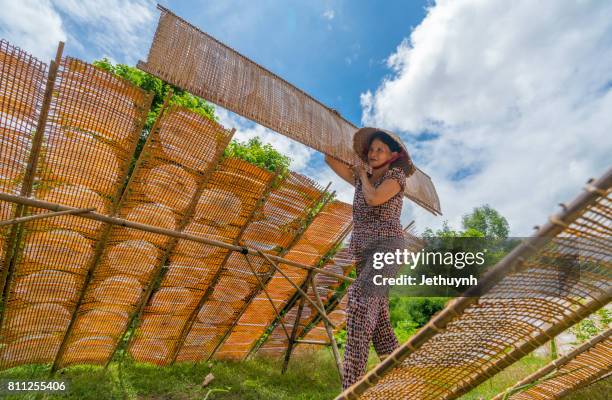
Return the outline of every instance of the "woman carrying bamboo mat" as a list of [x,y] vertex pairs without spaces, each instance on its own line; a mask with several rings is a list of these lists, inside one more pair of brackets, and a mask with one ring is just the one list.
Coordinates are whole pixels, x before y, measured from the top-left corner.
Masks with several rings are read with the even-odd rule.
[[415,168],[404,145],[396,134],[379,128],[364,127],[355,132],[353,139],[353,148],[358,155],[372,170],[371,174],[365,171],[364,166],[352,168],[341,162],[326,155],[325,161],[340,177],[355,186],[353,205],[353,229],[349,249],[356,263],[357,278],[348,290],[347,321],[347,337],[343,365],[343,390],[355,383],[365,372],[369,351],[371,340],[381,361],[400,345],[391,326],[389,314],[388,291],[376,288],[372,280],[374,274],[393,277],[398,273],[399,265],[388,265],[379,270],[372,269],[371,256],[374,251],[403,246],[404,234],[400,221],[406,177],[414,172]]

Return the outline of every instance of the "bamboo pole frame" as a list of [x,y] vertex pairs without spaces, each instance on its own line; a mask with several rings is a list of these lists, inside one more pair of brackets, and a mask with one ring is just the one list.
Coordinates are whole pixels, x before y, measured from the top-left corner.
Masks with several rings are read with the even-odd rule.
[[315,298],[320,308],[323,310],[321,316],[323,318],[326,331],[331,344],[332,350],[338,371],[340,380],[342,383],[343,377],[342,363],[337,344],[333,334],[332,327],[333,326],[330,322],[325,312],[324,307],[317,291],[314,279],[311,279],[310,282],[311,287],[314,293]]
[[[176,237],[223,248],[233,251],[242,252],[253,255],[258,255],[257,250],[244,246],[238,246],[191,234],[184,233],[157,227],[152,225],[134,222],[124,219],[105,215],[93,212],[84,212],[77,215],[90,219],[109,223],[116,225],[164,235]],[[74,210],[76,208],[52,202],[0,192],[0,200],[23,204],[34,207],[47,209],[55,211],[68,210]],[[319,273],[340,279],[350,282],[354,282],[354,279],[319,268],[300,263],[279,256],[267,255],[271,260],[307,270],[313,270]]]
[[[560,212],[550,217],[548,221],[531,237],[523,241],[517,246],[482,277],[480,293],[486,293],[506,275],[523,269],[525,261],[540,250],[571,223],[581,215],[583,209],[595,203],[598,197],[605,195],[612,185],[612,167],[595,181],[589,181],[580,194]],[[440,313],[435,316],[413,336],[392,353],[383,361],[367,373],[357,382],[337,396],[334,400],[356,399],[368,389],[376,384],[388,372],[421,347],[439,332],[443,331],[452,320],[460,315],[470,306],[476,303],[480,297],[477,292],[478,288],[470,288],[460,297],[453,299]],[[578,311],[568,323],[548,331],[548,336],[552,336],[574,323],[576,319],[582,319],[598,308],[612,297],[612,293],[607,293],[607,299],[595,299]],[[526,342],[523,349],[517,349],[501,360],[509,365],[509,359],[530,348],[531,343],[544,343],[546,335],[540,334],[530,342]],[[482,374],[480,379],[467,383],[461,388],[453,393],[457,398],[487,378]],[[502,362],[498,362],[495,366],[501,366]]]
[[92,211],[96,211],[96,207],[91,207],[87,208],[81,208],[73,210],[67,210],[63,211],[51,212],[26,216],[24,217],[14,218],[7,220],[0,221],[0,226],[4,226],[23,223],[26,222],[39,219],[51,218],[52,217],[70,214],[78,214],[84,212]]
[[[233,330],[248,307],[251,301],[247,301],[234,319],[231,326],[226,330],[221,338],[208,357],[206,361],[209,361],[233,331]],[[309,225],[313,221],[307,222],[307,215],[302,219],[306,223],[294,236],[291,242],[284,251],[279,254],[283,255],[286,254],[301,237],[304,233]],[[314,204],[317,204],[323,200],[322,208],[328,201],[331,196],[325,197],[327,191],[331,185],[330,181]],[[298,266],[279,260],[280,256],[267,255],[271,259],[289,265]],[[268,275],[264,281],[266,284],[273,276],[274,269],[271,269]],[[308,270],[317,270],[324,271],[315,267],[309,267]],[[256,293],[250,298],[254,298],[259,293]],[[260,256],[255,249],[254,253]]]
[[[190,315],[185,325],[182,330],[177,344],[173,350],[171,364],[175,363],[181,347],[186,339],[188,334],[191,330],[196,318],[202,307],[212,294],[230,257],[231,252],[228,252],[225,256],[218,269],[212,279],[205,292],[200,299],[198,303]],[[234,245],[238,245],[244,234],[244,233],[254,218],[261,209],[275,185],[278,182],[281,170],[277,168],[273,176],[267,184],[260,199],[253,209],[233,242]]]
[[[20,192],[20,196],[28,198],[31,194],[38,163],[43,138],[56,79],[64,47],[64,42],[59,41],[54,60],[51,60],[40,113],[36,128],[32,140],[32,147],[29,156],[22,186]],[[23,230],[23,225],[13,225],[7,239],[7,252],[5,256],[4,265],[0,279],[0,326],[2,326],[6,307],[5,303],[8,295],[12,278],[15,260],[17,256],[15,249],[15,245],[20,242]],[[18,204],[15,211],[14,217],[19,218],[23,216],[27,209],[27,204]]]
[[[540,369],[524,378],[501,393],[492,398],[492,400],[501,400],[507,396],[518,392],[521,387],[536,382],[550,373],[558,369],[574,359],[579,355],[588,351],[598,344],[609,339],[612,334],[612,329],[609,329],[604,332],[594,337],[568,353],[566,355],[556,359]],[[602,371],[602,376],[608,371]]]
[[[133,326],[132,333],[126,342],[125,347],[127,348],[133,339],[133,334],[139,327],[143,312],[145,307],[152,299],[156,289],[154,283],[161,279],[166,271],[163,267],[178,242],[178,237],[171,237],[162,257],[157,270],[154,274],[155,276],[147,287],[146,292],[142,299],[133,316],[131,316],[122,337],[130,328],[134,320],[136,325]],[[189,223],[198,203],[200,197],[211,177],[222,160],[223,151],[237,130],[233,127],[228,137],[225,142],[219,143],[212,161],[215,164],[209,168],[200,182],[193,196],[185,214],[179,223],[178,231],[182,232]],[[112,354],[114,354],[121,344],[121,340],[119,340]],[[108,361],[105,367],[112,361],[112,356]],[[161,120],[161,114],[157,121]]]
[[296,289],[301,296],[305,299],[321,314],[325,321],[330,324],[335,328],[335,325],[326,317],[324,309],[320,308],[320,306],[310,299],[306,293],[290,278],[289,278],[275,262],[268,258],[266,254],[261,251],[257,252],[278,272]]
[[[282,368],[280,373],[284,373],[287,369],[293,347],[299,326],[299,323],[301,319],[301,316],[305,302],[304,298],[301,296],[292,330],[291,335],[288,339],[288,346],[285,355]],[[312,278],[312,271],[309,271],[306,280],[307,284]]]
[[[110,233],[113,225],[107,222],[101,229],[99,238],[96,242],[94,253],[88,263],[87,272],[77,302],[71,315],[70,322],[65,333],[63,334],[59,349],[55,357],[50,371],[49,376],[53,376],[58,369],[62,360],[77,319],[84,298],[92,278],[100,262],[104,250],[107,244]],[[128,186],[135,174],[132,174],[124,188],[123,184],[124,178],[119,184],[114,195],[110,209],[110,215],[115,216],[124,200],[126,194],[125,190]],[[147,111],[150,107],[153,97],[153,93],[147,93],[146,106],[139,117],[139,123],[135,124],[134,131],[139,133],[145,125],[147,116]],[[127,158],[122,166],[120,176],[127,179],[131,159]],[[136,139],[132,145],[130,150],[130,154],[134,154],[138,144],[138,135],[135,135]]]

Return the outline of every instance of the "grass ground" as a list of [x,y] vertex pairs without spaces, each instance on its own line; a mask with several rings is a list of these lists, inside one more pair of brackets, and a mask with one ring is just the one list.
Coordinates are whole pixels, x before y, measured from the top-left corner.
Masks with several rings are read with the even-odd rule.
[[[291,361],[288,371],[284,374],[280,374],[280,363],[274,359],[259,357],[242,362],[214,361],[211,368],[207,363],[188,364],[184,363],[164,368],[147,364],[135,363],[126,360],[121,368],[113,363],[106,371],[100,367],[82,366],[69,367],[56,377],[69,380],[71,387],[66,395],[37,396],[33,394],[3,397],[9,399],[89,399],[102,400],[106,399],[191,400],[199,399],[214,400],[258,400],[262,399],[289,400],[333,399],[340,391],[341,387],[333,358],[328,348],[311,354],[296,355]],[[502,372],[461,398],[465,400],[489,399],[522,377],[534,371],[546,363],[546,359],[529,356]],[[31,380],[47,380],[48,366],[24,366],[1,372],[0,378]],[[612,380],[608,379],[571,396],[567,400],[607,400],[612,392]],[[203,379],[211,371],[216,378],[206,387],[201,386]],[[377,358],[372,350],[368,365],[370,369],[376,364]]]

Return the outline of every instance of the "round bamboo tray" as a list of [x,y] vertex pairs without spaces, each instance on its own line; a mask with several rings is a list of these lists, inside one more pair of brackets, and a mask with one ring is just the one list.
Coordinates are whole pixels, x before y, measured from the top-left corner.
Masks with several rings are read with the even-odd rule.
[[62,332],[66,330],[70,322],[72,316],[70,311],[65,307],[59,304],[53,303],[43,303],[26,306],[24,309],[20,309],[18,313],[7,315],[6,328],[11,336],[18,336],[26,334],[29,332]]
[[99,362],[99,360],[107,358],[113,351],[115,347],[115,341],[112,337],[106,336],[87,336],[89,337],[84,337],[70,343],[62,357],[63,364],[90,362]]
[[[146,224],[150,224],[162,228],[172,230],[176,230],[177,226],[177,216],[169,207],[156,203],[145,203],[132,208],[125,218],[131,221]],[[139,230],[126,228],[122,233],[126,238],[141,240],[145,238],[156,245],[162,247],[168,242],[168,237],[160,234],[145,233]]]
[[180,134],[177,134],[176,129],[159,129],[159,139],[162,150],[167,157],[172,160],[191,169],[199,171],[204,171],[209,167],[209,163],[212,162],[216,153],[216,142],[211,140],[207,137],[202,137],[200,125],[197,129],[180,129]]
[[[165,284],[169,286],[182,286],[190,288],[195,288],[207,283],[208,279],[212,272],[210,268],[203,267],[205,265],[199,266],[183,265],[173,262],[169,266],[169,267],[164,279]],[[197,262],[199,260],[194,259],[193,262]]]
[[149,314],[144,318],[140,328],[140,333],[144,336],[149,338],[170,339],[179,337],[184,324],[184,317],[180,316],[152,314]]
[[59,270],[64,270],[72,272],[79,272],[84,269],[93,254],[93,250],[90,241],[78,232],[64,229],[55,229],[50,231],[38,232],[34,232],[27,237],[23,253],[24,257],[27,261],[36,263]]
[[[107,214],[107,207],[104,200],[99,194],[84,186],[78,185],[64,184],[44,193],[39,193],[38,196],[43,200],[62,204],[77,208],[82,208],[95,207],[97,213],[103,214]],[[102,222],[84,218],[80,216],[70,215],[63,215],[44,219],[37,222],[43,227],[45,226],[67,228],[91,236],[95,235],[103,224]]]
[[108,278],[93,288],[94,295],[97,301],[122,304],[136,304],[141,296],[142,286],[136,278],[124,275],[117,275]]
[[37,362],[48,362],[53,360],[60,346],[60,337],[53,334],[34,334],[27,335],[7,344],[0,352],[0,358],[3,362],[2,364],[9,366]]
[[179,313],[186,309],[190,305],[198,301],[190,290],[183,287],[163,287],[156,292],[147,308],[150,312],[157,313]]
[[44,163],[48,174],[47,179],[82,185],[100,193],[111,195],[119,180],[120,169],[120,163],[113,148],[87,134],[78,131],[58,133],[52,130],[53,134],[48,140],[48,147]]
[[111,268],[118,272],[127,273],[140,277],[148,277],[151,272],[155,269],[158,263],[158,248],[153,244],[144,240],[127,240],[119,243],[108,248],[106,255],[107,262]]
[[213,293],[212,298],[224,302],[229,302],[241,300],[250,292],[250,287],[247,281],[231,277],[222,277],[218,282]]
[[194,216],[195,220],[202,218],[210,220],[214,220],[216,224],[223,225],[231,224],[241,219],[242,202],[240,198],[233,193],[229,191],[214,188],[204,190],[197,204]]
[[17,278],[15,284],[15,294],[17,298],[27,302],[75,302],[79,293],[79,289],[75,275],[61,271],[47,270],[46,271],[38,272]]
[[103,332],[109,335],[114,336],[120,335],[123,331],[128,323],[129,315],[127,311],[117,312],[112,312],[98,309],[94,309],[87,312],[78,317],[74,330],[75,334],[94,334],[99,332]]
[[232,317],[234,313],[233,309],[224,305],[224,303],[214,301],[210,301],[205,303],[198,313],[197,317],[200,322],[204,324],[217,325],[222,324],[226,322]]
[[180,213],[184,211],[189,205],[197,189],[197,183],[193,176],[182,168],[172,164],[164,164],[147,171],[143,179],[142,190],[145,196],[151,201],[160,203]]

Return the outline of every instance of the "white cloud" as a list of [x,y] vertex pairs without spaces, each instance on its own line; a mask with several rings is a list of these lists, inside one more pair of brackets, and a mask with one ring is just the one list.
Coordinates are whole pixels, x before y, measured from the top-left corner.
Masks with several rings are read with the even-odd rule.
[[335,14],[334,10],[330,9],[327,9],[322,15],[325,19],[329,20],[333,20],[335,16]]
[[[612,51],[612,3],[596,1],[568,2],[551,0],[538,3],[537,7],[529,0],[513,2],[499,1],[443,0],[430,7],[424,20],[386,61],[393,74],[384,80],[375,91],[362,94],[363,122],[403,132],[417,164],[431,176],[438,190],[444,217],[434,217],[411,203],[404,212],[407,221],[414,215],[419,229],[428,226],[439,227],[446,217],[452,226],[459,227],[461,215],[471,211],[473,207],[488,203],[508,218],[513,235],[532,234],[532,226],[544,223],[548,215],[560,211],[556,203],[569,201],[578,194],[588,178],[601,176],[609,166],[612,143],[609,132],[612,121]],[[438,132],[440,137],[416,143],[416,135],[424,131]],[[460,180],[450,178],[462,169],[473,173]]]
[[41,0],[23,0],[19,1],[9,0],[0,0],[0,37],[7,39],[10,43],[24,50],[45,62],[54,58],[57,47],[59,41],[66,41],[67,35],[60,16],[53,8],[49,1]]
[[263,143],[268,143],[281,153],[288,156],[292,159],[290,167],[292,170],[303,171],[308,165],[312,161],[312,157],[316,154],[316,151],[300,143],[240,116],[229,111],[219,106],[216,106],[216,113],[219,117],[219,122],[228,129],[233,128],[237,128],[233,138],[240,141],[245,141],[255,137],[259,137]]
[[73,50],[69,53],[74,56],[74,50],[90,58],[96,58],[104,53],[122,62],[133,63],[145,55],[154,30],[157,15],[154,2],[146,0],[132,0],[128,1],[62,0],[47,1],[43,0],[26,0],[20,1],[0,0],[0,35],[16,45],[46,61],[54,56],[58,41],[65,41],[67,48]]
[[79,34],[89,41],[96,43],[96,52],[108,53],[127,63],[133,63],[145,55],[153,33],[157,16],[154,2],[147,0],[131,0],[127,1],[111,0],[107,1],[87,0],[54,0],[54,5],[64,16],[80,26]]

